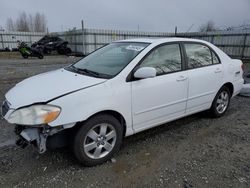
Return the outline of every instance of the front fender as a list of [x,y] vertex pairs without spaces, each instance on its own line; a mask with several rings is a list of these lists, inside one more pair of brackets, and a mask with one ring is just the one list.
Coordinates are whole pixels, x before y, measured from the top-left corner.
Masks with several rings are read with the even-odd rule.
[[132,128],[131,105],[131,84],[126,82],[122,83],[117,81],[116,83],[111,80],[107,81],[107,82],[88,88],[75,92],[52,101],[49,104],[60,106],[62,110],[58,118],[49,124],[52,127],[72,123],[84,121],[93,115],[99,112],[109,110],[115,111],[121,114],[124,118],[126,122],[126,127],[129,133]]

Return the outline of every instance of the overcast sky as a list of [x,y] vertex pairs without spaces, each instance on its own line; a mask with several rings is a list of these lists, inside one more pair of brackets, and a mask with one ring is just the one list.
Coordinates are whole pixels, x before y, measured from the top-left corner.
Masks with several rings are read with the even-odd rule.
[[15,20],[21,12],[24,11],[28,14],[33,14],[37,12],[43,13],[46,17],[49,31],[56,31],[67,30],[74,27],[79,28],[81,27],[81,20],[84,20],[86,28],[114,29],[123,30],[138,30],[138,24],[141,31],[149,31],[172,32],[174,31],[175,26],[177,26],[179,31],[186,31],[192,26],[191,31],[195,31],[204,23],[211,20],[219,27],[238,26],[245,23],[250,24],[250,0],[0,0],[0,25],[5,29],[7,17],[11,17]]

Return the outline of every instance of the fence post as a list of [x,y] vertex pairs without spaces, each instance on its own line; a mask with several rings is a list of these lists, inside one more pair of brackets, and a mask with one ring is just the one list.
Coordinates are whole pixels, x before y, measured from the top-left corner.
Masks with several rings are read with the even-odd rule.
[[177,26],[175,26],[175,31],[174,36],[177,37]]
[[94,41],[95,51],[97,48],[97,42],[96,33],[94,33]]
[[74,40],[75,52],[79,51],[77,49],[78,45],[77,40],[77,32],[78,31],[74,30],[74,35],[73,33],[74,37]]
[[241,55],[241,59],[245,58],[244,57],[244,53],[246,45],[246,41],[248,34],[247,33],[244,35],[243,42]]
[[214,39],[215,35],[212,35],[211,42],[213,45],[214,43]]
[[31,34],[29,37],[30,41],[30,45],[32,45],[32,39]]
[[85,41],[85,31],[84,24],[83,20],[81,21],[82,27],[82,49],[84,56],[86,54]]
[[3,38],[3,34],[1,34],[1,37],[2,47],[4,50],[4,43]]

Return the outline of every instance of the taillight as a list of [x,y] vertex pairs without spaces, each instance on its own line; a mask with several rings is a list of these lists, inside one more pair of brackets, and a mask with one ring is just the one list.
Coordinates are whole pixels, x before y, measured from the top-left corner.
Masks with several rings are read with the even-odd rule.
[[244,71],[244,67],[245,68],[243,63],[242,62],[241,67],[242,71]]

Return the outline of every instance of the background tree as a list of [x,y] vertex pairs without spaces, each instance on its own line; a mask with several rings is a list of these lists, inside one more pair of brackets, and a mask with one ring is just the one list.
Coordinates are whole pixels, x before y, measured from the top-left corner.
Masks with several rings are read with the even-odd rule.
[[29,30],[31,31],[35,31],[34,24],[34,15],[33,17],[30,13],[28,19]]
[[44,14],[36,13],[34,17],[34,31],[39,32],[45,32],[46,30],[46,20]]
[[205,32],[214,31],[218,30],[215,25],[213,21],[209,20],[211,21],[209,21],[205,24],[200,26],[199,31],[201,32]]
[[47,21],[46,20],[45,15],[38,12],[36,14],[32,15],[31,14],[27,15],[25,11],[18,15],[20,16],[14,21],[13,22],[12,18],[8,18],[6,22],[6,27],[8,31],[22,31],[27,32],[31,31],[36,32],[46,32],[47,25]]
[[27,32],[30,31],[29,26],[27,14],[24,12],[23,11],[17,19],[16,22],[16,27],[17,29],[15,30],[19,31],[23,31]]
[[6,22],[6,29],[9,31],[15,31],[16,30],[15,25],[12,19],[13,18],[8,18]]

